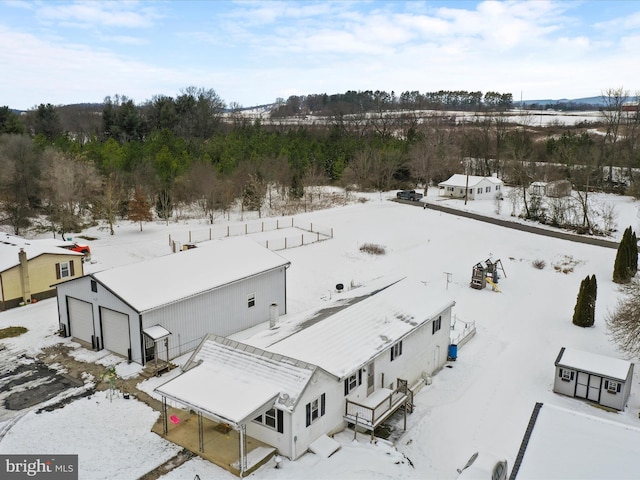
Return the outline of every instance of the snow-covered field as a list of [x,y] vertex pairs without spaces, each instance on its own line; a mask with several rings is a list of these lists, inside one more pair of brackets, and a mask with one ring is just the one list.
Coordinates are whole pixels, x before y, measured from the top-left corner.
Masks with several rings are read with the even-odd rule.
[[[292,314],[321,304],[335,294],[335,284],[342,283],[348,288],[387,275],[412,277],[424,283],[424,295],[441,295],[445,290],[457,301],[453,311],[459,320],[476,322],[477,335],[458,352],[458,360],[439,372],[415,399],[417,408],[408,418],[408,428],[393,448],[384,441],[372,446],[365,435],[354,441],[352,431],[336,436],[343,448],[328,459],[309,453],[296,462],[284,461],[278,470],[272,462],[250,476],[257,479],[341,478],[382,479],[409,478],[453,479],[474,451],[487,451],[507,459],[511,468],[535,403],[543,402],[639,428],[640,395],[636,373],[626,412],[614,414],[552,392],[555,359],[563,346],[622,358],[607,336],[603,317],[615,306],[619,290],[611,279],[616,250],[533,235],[427,209],[390,202],[396,192],[359,195],[369,201],[295,216],[297,220],[333,227],[333,239],[278,252],[292,263],[287,274],[288,311]],[[0,453],[79,453],[80,478],[90,480],[102,478],[134,479],[170,458],[180,449],[149,431],[159,413],[134,400],[109,399],[101,392],[49,413],[28,412],[17,421],[0,441]],[[145,224],[141,233],[137,224],[121,222],[114,237],[97,228],[82,233],[97,238],[90,242],[94,263],[86,264],[85,273],[170,253],[168,237],[186,235],[189,230],[209,228],[205,221],[189,220],[166,225],[160,222]],[[0,328],[19,324],[29,327],[29,334],[0,342],[11,350],[33,352],[62,339],[54,335],[58,322],[54,299],[0,313]],[[595,327],[585,330],[572,325],[571,320],[580,281],[593,273],[599,280]],[[507,276],[499,281],[502,293],[468,288],[473,265],[490,257],[501,260]],[[166,475],[163,479],[234,478],[230,473],[196,457]],[[597,200],[615,205],[618,227],[612,238],[617,240],[628,225],[638,230],[637,203],[628,197],[600,196]],[[447,204],[496,216],[492,201],[463,202],[447,200]],[[385,246],[385,255],[371,256],[358,250],[364,242]],[[541,270],[531,266],[536,259],[547,265]],[[615,458],[611,458],[611,478],[616,478]],[[500,216],[509,218],[510,209],[504,204]],[[435,189],[427,197],[438,197]]]

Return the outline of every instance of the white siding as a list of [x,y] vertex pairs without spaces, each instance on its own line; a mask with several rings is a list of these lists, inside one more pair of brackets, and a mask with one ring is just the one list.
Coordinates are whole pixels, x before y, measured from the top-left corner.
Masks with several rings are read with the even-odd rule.
[[[282,268],[246,279],[155,310],[143,313],[143,329],[158,324],[169,330],[172,334],[169,338],[169,352],[170,360],[196,348],[205,335],[211,333],[223,336],[227,336],[269,320],[269,306],[276,301],[280,306],[285,306],[285,268]],[[247,304],[248,295],[255,292],[255,306],[249,308]],[[166,355],[164,348],[159,348],[159,357],[165,359]]]

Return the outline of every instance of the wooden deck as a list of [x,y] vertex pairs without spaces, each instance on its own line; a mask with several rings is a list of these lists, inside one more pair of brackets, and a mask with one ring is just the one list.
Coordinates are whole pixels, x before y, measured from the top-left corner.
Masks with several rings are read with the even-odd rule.
[[[152,428],[153,432],[172,442],[181,446],[207,460],[240,477],[239,463],[240,455],[239,432],[224,425],[203,417],[203,441],[204,451],[200,451],[197,414],[183,410],[172,408],[168,410],[168,418],[174,415],[180,420],[178,424],[168,422],[168,435],[163,435],[163,423],[161,415]],[[249,436],[246,436],[247,468],[242,476],[247,476],[272,458],[275,453],[275,448]]]

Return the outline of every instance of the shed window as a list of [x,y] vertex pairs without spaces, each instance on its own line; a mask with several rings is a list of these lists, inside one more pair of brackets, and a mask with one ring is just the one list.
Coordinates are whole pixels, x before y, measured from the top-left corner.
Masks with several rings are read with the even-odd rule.
[[605,379],[604,385],[605,389],[610,393],[616,394],[617,393],[621,392],[621,383],[616,381],[606,380]]
[[255,306],[255,293],[252,293],[248,295],[247,299],[247,304],[248,308],[251,308]]
[[573,381],[574,377],[574,371],[566,369],[561,368],[560,370],[559,377],[564,381]]
[[391,349],[391,361],[393,361],[402,354],[402,341],[400,341],[392,346]]
[[496,185],[495,190],[496,188],[496,192],[497,191],[501,189],[500,185]]
[[93,292],[97,292],[97,282],[95,280],[91,280],[91,291]]
[[434,334],[441,329],[441,316],[440,316],[432,322],[432,334]]

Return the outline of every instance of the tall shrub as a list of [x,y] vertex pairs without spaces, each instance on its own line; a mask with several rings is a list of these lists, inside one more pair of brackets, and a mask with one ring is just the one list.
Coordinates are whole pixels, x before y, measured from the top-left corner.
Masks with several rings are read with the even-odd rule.
[[573,315],[573,324],[582,327],[590,327],[594,325],[595,319],[595,308],[597,293],[597,283],[595,275],[585,277],[581,283]]
[[[628,283],[635,272],[632,273],[632,269],[634,260],[631,244],[634,241],[630,226],[625,230],[619,245],[614,263],[613,280],[616,283]],[[637,270],[637,260],[635,260],[635,267]],[[637,254],[637,246],[636,248],[636,256]]]

